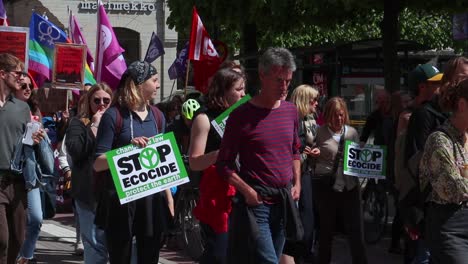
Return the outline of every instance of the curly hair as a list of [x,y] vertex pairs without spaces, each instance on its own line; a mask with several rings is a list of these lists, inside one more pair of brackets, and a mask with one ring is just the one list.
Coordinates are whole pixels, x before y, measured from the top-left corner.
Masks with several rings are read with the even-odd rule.
[[462,98],[468,100],[468,77],[467,75],[464,79],[457,84],[453,86],[449,86],[448,88],[441,91],[440,96],[440,100],[439,102],[442,109],[446,111],[452,112],[456,112],[457,108],[458,100]]

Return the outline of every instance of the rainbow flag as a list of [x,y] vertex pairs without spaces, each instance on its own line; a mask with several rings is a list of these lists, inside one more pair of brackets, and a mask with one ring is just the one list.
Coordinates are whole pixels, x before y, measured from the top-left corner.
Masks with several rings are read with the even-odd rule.
[[[46,80],[51,80],[53,65],[53,60],[54,44],[58,42],[61,43],[72,43],[68,38],[65,32],[52,23],[33,11],[30,23],[29,48],[29,70],[34,76],[40,87]],[[85,83],[95,84],[96,82],[89,67],[86,65],[85,72]]]

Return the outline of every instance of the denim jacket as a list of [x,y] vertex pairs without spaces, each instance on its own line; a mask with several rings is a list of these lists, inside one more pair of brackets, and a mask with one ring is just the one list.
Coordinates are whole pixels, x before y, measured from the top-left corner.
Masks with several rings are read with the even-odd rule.
[[41,183],[40,179],[44,177],[54,177],[54,155],[51,147],[49,138],[47,137],[40,141],[40,143],[34,146],[27,145],[22,143],[22,136],[18,141],[16,145],[14,155],[11,161],[10,166],[11,171],[16,174],[22,174],[25,180],[26,189],[29,190],[38,187],[38,183]]

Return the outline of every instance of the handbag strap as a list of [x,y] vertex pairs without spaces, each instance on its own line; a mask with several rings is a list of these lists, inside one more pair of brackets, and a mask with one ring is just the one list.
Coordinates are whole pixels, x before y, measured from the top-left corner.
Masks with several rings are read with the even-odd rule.
[[342,156],[344,147],[344,141],[346,130],[346,126],[344,126],[342,135],[341,135],[340,139],[337,153],[335,157],[333,168],[332,172],[334,173],[332,174],[336,174],[337,171],[340,158]]

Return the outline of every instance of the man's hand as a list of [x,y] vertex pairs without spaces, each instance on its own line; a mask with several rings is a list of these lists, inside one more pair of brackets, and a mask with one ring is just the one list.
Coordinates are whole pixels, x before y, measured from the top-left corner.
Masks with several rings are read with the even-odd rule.
[[254,189],[250,188],[250,190],[243,194],[245,199],[246,204],[251,207],[257,206],[262,204],[263,202],[261,197]]
[[299,200],[301,189],[301,185],[299,184],[294,185],[291,189],[291,194],[293,199],[295,200]]
[[40,128],[40,129],[32,134],[32,138],[33,142],[34,145],[38,144],[46,137],[46,133],[44,129]]

